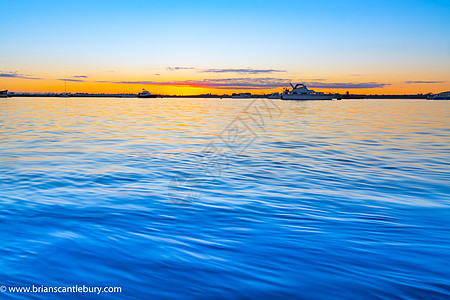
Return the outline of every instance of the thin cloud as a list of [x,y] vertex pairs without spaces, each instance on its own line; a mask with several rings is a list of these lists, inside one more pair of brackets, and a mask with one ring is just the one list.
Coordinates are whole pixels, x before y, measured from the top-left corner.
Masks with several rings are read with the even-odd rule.
[[314,88],[341,89],[363,89],[382,88],[389,85],[391,84],[383,83],[372,82],[352,83],[336,83],[314,82],[307,82],[304,84],[308,87]]
[[[215,89],[272,89],[286,87],[290,87],[291,80],[287,79],[271,78],[225,78],[223,79],[211,79],[195,80],[173,81],[95,81],[101,83],[128,84],[145,85],[168,86],[184,86]],[[311,88],[344,89],[361,89],[382,88],[391,84],[373,82],[353,83],[335,83],[313,82],[304,82],[306,86]]]
[[426,84],[441,83],[445,83],[445,81],[404,81],[404,83],[409,84]]
[[283,87],[288,85],[290,81],[286,79],[266,78],[226,78],[224,79],[211,79],[195,80],[173,81],[167,81],[163,82],[157,81],[96,81],[104,83],[127,84],[152,85],[165,86],[184,86],[204,88],[219,89],[271,89],[276,88]]
[[85,80],[79,79],[63,78],[59,79],[56,80],[62,81],[77,82],[86,82]]
[[319,78],[320,79],[307,79],[305,80],[306,82],[310,80],[315,82],[316,81],[327,81],[327,79],[323,79]]
[[228,68],[224,69],[204,69],[199,71],[199,72],[206,73],[228,73],[249,74],[266,74],[280,72],[286,72],[285,70],[267,69],[253,69],[249,68],[243,69],[239,69]]
[[167,67],[167,70],[171,71],[188,70],[196,70],[201,73],[226,73],[247,74],[267,74],[279,72],[286,72],[285,70],[269,69],[263,69],[241,68],[216,68],[204,69],[200,69],[193,67]]
[[224,79],[204,79],[203,82],[209,87],[219,89],[272,89],[277,88],[284,87],[288,85],[289,81],[288,79],[268,78],[228,78]]
[[26,75],[15,72],[6,72],[4,73],[0,73],[0,77],[7,78],[15,78],[26,79],[39,80],[43,78],[30,77]]
[[75,75],[77,76],[73,76],[73,78],[88,78],[88,76],[84,75]]
[[185,70],[196,69],[193,67],[167,67],[167,70],[172,71]]

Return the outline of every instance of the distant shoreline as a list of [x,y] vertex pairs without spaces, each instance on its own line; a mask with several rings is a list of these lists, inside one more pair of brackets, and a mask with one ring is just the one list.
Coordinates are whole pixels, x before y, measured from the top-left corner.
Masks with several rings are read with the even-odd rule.
[[[133,98],[138,98],[136,94],[89,94],[85,93],[81,94],[59,93],[53,93],[55,94],[47,93],[43,94],[39,93],[16,93],[12,94],[8,94],[8,98],[21,97],[43,97],[66,98],[122,98],[126,99]],[[405,95],[351,95],[351,99],[426,99],[430,96],[427,94]],[[207,98],[220,99],[223,98],[230,99],[233,97],[229,95],[199,94],[201,95],[158,95],[158,98]],[[269,98],[270,94],[264,94],[262,95],[252,95],[246,98],[232,98],[235,99]],[[343,94],[336,94],[341,96],[341,99],[346,100]]]

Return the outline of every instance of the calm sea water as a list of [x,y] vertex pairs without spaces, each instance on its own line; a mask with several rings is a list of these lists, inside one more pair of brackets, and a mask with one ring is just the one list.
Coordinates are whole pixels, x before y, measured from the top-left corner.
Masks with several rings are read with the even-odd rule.
[[166,99],[14,98],[0,100],[0,286],[69,286],[78,285],[122,287],[122,294],[95,296],[91,294],[17,294],[5,292],[2,296],[17,299],[117,297],[123,299],[448,299],[450,295],[450,187],[450,102],[418,100],[356,100],[303,102],[274,100]]

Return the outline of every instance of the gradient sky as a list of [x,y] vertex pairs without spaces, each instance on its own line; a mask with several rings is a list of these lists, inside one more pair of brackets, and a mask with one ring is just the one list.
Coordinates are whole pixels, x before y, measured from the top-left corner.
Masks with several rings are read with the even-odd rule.
[[1,2],[2,18],[0,25],[0,35],[3,40],[0,49],[0,90],[35,92],[64,92],[64,79],[67,79],[67,90],[71,92],[138,92],[144,88],[155,93],[183,94],[249,92],[257,93],[279,91],[290,82],[304,82],[316,90],[359,93],[434,93],[450,90],[450,0],[408,1],[281,1],[179,1],[97,0],[33,1],[16,0]]

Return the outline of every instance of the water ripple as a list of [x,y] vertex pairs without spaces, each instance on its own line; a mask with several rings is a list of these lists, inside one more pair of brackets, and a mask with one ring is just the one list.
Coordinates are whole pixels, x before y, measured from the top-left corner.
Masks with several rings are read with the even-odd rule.
[[[0,272],[3,285],[62,285],[123,286],[123,299],[363,299],[446,299],[450,297],[449,263],[450,175],[448,164],[450,134],[448,101],[362,100],[311,102],[277,101],[271,113],[260,116],[264,122],[245,112],[264,101],[197,99],[99,99],[13,98],[3,100],[0,115],[0,230],[2,237]],[[233,148],[223,130],[237,119],[245,134],[235,139],[241,148]],[[179,201],[169,195],[180,191],[197,194],[193,202]],[[192,186],[177,186],[174,178],[187,179]],[[27,295],[8,294],[19,300]],[[212,153],[216,155],[213,161],[204,160]]]

